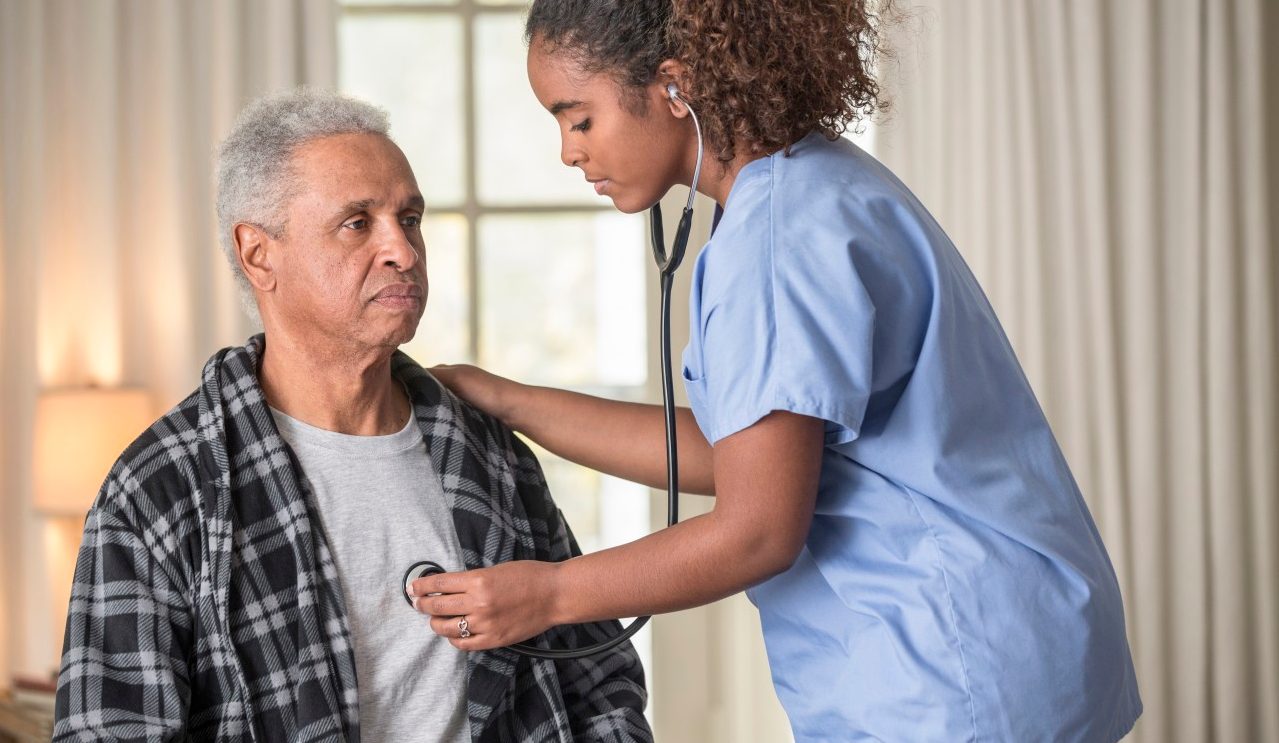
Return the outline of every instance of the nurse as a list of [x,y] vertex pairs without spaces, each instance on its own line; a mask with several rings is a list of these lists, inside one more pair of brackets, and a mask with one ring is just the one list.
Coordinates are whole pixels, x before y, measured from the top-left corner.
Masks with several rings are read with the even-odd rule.
[[[682,369],[692,411],[680,410],[680,479],[684,490],[715,495],[714,510],[632,543],[558,564],[519,562],[416,581],[417,606],[459,649],[485,649],[524,640],[554,625],[680,610],[745,590],[759,610],[775,686],[798,740],[961,741],[1117,741],[1141,713],[1116,576],[1081,494],[993,311],[956,249],[924,207],[892,173],[838,134],[881,103],[870,64],[879,46],[877,19],[864,2],[829,0],[536,0],[527,21],[529,82],[562,131],[562,158],[626,213],[647,209],[674,185],[691,183],[697,143],[685,100],[700,116],[708,143],[699,190],[723,206],[723,218],[693,267],[690,339]],[[604,472],[662,488],[665,462],[662,409],[520,384],[465,365],[434,370],[453,390],[553,452]],[[469,637],[459,638],[458,618],[466,617]]]

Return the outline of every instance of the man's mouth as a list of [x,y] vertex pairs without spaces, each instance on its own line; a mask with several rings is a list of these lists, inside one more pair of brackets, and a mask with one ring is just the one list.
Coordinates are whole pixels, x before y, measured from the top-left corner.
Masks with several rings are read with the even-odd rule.
[[397,308],[415,308],[421,305],[424,295],[423,289],[419,284],[403,282],[389,285],[376,293],[372,301],[388,307]]

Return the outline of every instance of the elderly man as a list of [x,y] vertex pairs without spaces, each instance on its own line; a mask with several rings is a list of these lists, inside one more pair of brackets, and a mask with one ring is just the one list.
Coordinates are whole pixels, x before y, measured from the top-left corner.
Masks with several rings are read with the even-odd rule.
[[[579,662],[532,661],[505,649],[466,653],[435,633],[404,599],[404,569],[418,559],[431,559],[452,572],[518,559],[565,560],[578,551],[529,450],[501,424],[462,403],[396,347],[414,337],[427,297],[422,230],[423,200],[406,158],[389,137],[385,114],[363,103],[316,91],[298,91],[258,101],[245,111],[219,153],[218,212],[226,252],[243,288],[252,293],[265,333],[210,358],[198,389],[133,443],[114,465],[89,515],[75,576],[57,698],[55,740],[488,741],[649,740],[642,669],[630,645]],[[616,622],[555,629],[533,642],[565,647],[596,642],[617,630]]]

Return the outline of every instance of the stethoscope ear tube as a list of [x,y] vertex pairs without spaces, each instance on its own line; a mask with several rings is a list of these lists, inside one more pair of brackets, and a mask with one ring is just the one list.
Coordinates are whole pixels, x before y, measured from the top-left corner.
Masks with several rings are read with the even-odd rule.
[[[686,209],[677,232],[676,241],[668,261],[664,261],[665,255],[658,256],[661,234],[660,230],[654,230],[654,252],[658,259],[660,274],[661,306],[661,355],[663,404],[665,416],[667,454],[667,479],[668,511],[667,526],[673,526],[678,520],[678,458],[670,336],[670,303],[674,272],[685,252],[692,210]],[[627,641],[649,621],[650,616],[642,616],[635,619],[619,633],[605,641],[587,647],[558,649],[539,647],[525,643],[519,643],[508,646],[510,650],[525,656],[550,660],[576,659],[608,651]],[[413,601],[408,591],[408,584],[419,577],[447,572],[436,563],[424,560],[415,563],[407,570],[401,583],[406,600],[412,607]],[[660,222],[660,209],[654,205],[654,220]]]
[[[678,458],[670,335],[670,303],[674,272],[685,253],[691,219],[691,209],[686,208],[676,235],[676,241],[668,260],[660,248],[661,232],[659,227],[653,231],[653,248],[660,272],[661,310],[661,354],[663,402],[665,418],[667,454],[668,528],[678,522]],[[583,648],[565,649],[540,648],[526,643],[512,644],[509,649],[526,656],[554,660],[574,659],[585,657],[610,650],[627,641],[649,621],[649,615],[633,619],[631,624],[609,640]],[[654,223],[661,223],[660,207],[655,205],[652,210]]]
[[[670,305],[674,274],[684,257],[691,230],[693,211],[692,207],[699,181],[703,151],[702,131],[696,115],[690,105],[689,110],[697,135],[697,160],[687,202],[683,210],[669,255],[666,250],[660,203],[650,207],[650,225],[653,253],[659,271],[661,303],[660,343],[667,457],[668,528],[678,522],[678,459],[670,333]],[[620,632],[606,641],[585,647],[560,649],[542,648],[525,643],[519,643],[508,646],[511,651],[530,657],[552,660],[576,659],[608,651],[627,641],[649,621],[649,615],[637,618]],[[423,575],[446,572],[438,565],[428,561],[420,561],[409,568],[403,582],[406,600],[412,605],[407,588],[408,582]],[[413,576],[415,568],[424,572]],[[716,223],[720,213],[717,208]]]
[[[660,202],[650,207],[650,225],[653,255],[659,271],[661,300],[660,343],[667,457],[668,528],[678,522],[678,459],[670,333],[670,304],[674,275],[684,257],[691,230],[693,211],[692,207],[700,176],[703,147],[701,128],[696,115],[690,105],[689,110],[697,135],[697,159],[688,199],[681,216],[670,252],[666,251]],[[578,649],[554,649],[540,648],[524,643],[509,646],[513,651],[527,656],[545,659],[572,659],[584,657],[609,650],[628,640],[646,624],[651,617],[644,616],[637,618],[617,635],[602,643]]]
[[687,246],[691,230],[693,211],[691,207],[686,206],[683,210],[677,229],[671,252],[667,254],[665,247],[663,222],[660,202],[650,207],[650,228],[652,232],[652,243],[654,255],[661,277],[672,276],[682,262]]
[[651,242],[655,260],[660,274],[665,274],[669,263],[666,253],[664,234],[664,227],[660,202],[657,202],[649,209]]

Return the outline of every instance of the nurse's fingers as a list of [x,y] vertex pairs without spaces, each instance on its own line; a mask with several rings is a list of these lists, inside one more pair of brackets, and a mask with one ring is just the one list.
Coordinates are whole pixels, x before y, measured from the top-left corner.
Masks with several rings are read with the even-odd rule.
[[447,594],[443,595],[425,596],[414,599],[413,604],[414,609],[420,613],[436,617],[457,617],[469,613],[472,609],[471,603],[466,594]]
[[481,631],[483,622],[477,623],[469,616],[444,617],[431,617],[430,623],[432,631],[444,638],[455,648],[468,652],[494,649],[510,643],[502,641],[499,635]]
[[465,572],[459,573],[440,573],[418,578],[409,582],[409,594],[415,597],[426,596],[433,594],[458,594],[466,592],[471,583],[470,574]]
[[480,634],[477,628],[464,616],[435,616],[430,619],[430,625],[433,632],[438,635],[445,638],[463,640]]

